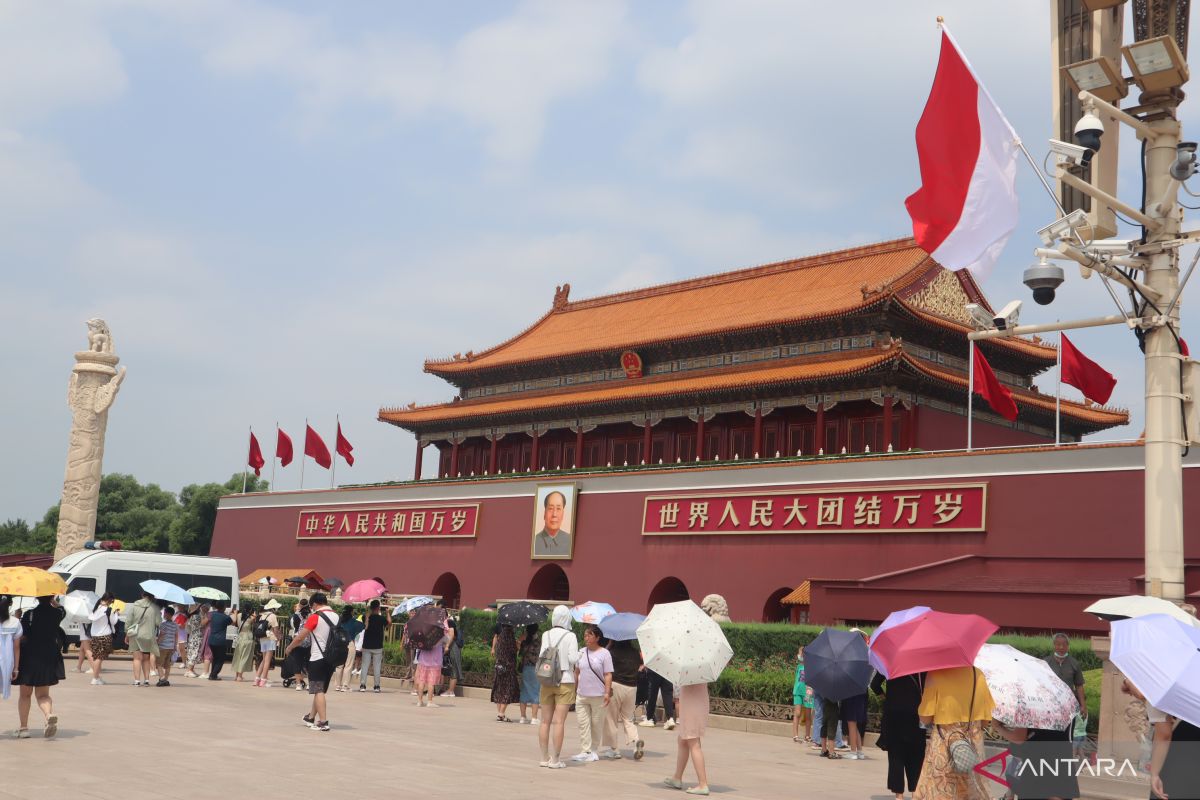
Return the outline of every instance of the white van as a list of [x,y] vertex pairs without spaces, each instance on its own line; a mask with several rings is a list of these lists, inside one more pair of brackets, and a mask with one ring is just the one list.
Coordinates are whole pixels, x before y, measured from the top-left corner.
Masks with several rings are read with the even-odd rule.
[[[70,591],[85,590],[101,595],[110,592],[118,599],[129,603],[141,598],[140,582],[150,579],[164,580],[186,589],[205,585],[229,594],[231,605],[239,602],[239,578],[236,559],[118,550],[82,550],[66,556],[50,567],[50,571],[62,577]],[[63,628],[70,643],[78,643],[81,627],[79,622],[63,621]]]

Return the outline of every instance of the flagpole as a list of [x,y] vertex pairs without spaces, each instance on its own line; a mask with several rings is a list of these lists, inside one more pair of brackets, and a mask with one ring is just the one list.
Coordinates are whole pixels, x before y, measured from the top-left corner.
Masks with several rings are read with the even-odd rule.
[[973,402],[974,368],[974,352],[976,344],[974,340],[969,339],[969,360],[968,411],[967,442],[967,451],[972,451]]
[[[336,448],[336,438],[335,441],[335,451],[331,460],[331,480],[330,487],[331,489],[335,488],[336,468],[337,455]],[[336,429],[340,430],[340,416],[335,414],[335,423]]]
[[[248,473],[248,457],[247,457],[243,472],[243,483],[242,494],[245,494],[246,490],[247,479]],[[250,436],[253,437],[252,426],[250,426]]]
[[[300,485],[300,489],[303,490],[304,482],[304,478],[305,464],[307,456],[306,452],[302,454],[301,478]],[[307,450],[307,442],[308,420],[306,417],[305,447],[305,452]]]
[[277,421],[276,426],[277,430],[276,453],[273,455],[270,491],[274,491],[275,487],[275,474],[276,464],[278,460],[279,425]]
[[1056,361],[1057,370],[1056,387],[1056,406],[1055,429],[1055,445],[1060,446],[1061,408],[1061,386],[1062,382],[1061,378],[1062,366],[1062,333],[1060,330],[1059,335],[1059,343]]

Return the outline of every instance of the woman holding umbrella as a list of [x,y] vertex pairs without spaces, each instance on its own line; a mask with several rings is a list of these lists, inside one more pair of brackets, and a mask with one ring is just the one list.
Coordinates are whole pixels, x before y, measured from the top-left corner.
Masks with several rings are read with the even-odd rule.
[[995,705],[982,671],[970,666],[929,671],[918,712],[922,724],[933,726],[917,788],[913,795],[914,800],[987,800],[990,796],[984,785],[982,776],[970,769],[965,772],[956,771],[951,749],[961,747],[956,743],[964,741],[974,749],[977,760],[981,760],[983,752],[983,726],[990,720]]
[[924,689],[926,674],[920,673],[889,679],[877,672],[870,685],[871,691],[882,698],[882,711],[881,730],[877,745],[888,753],[887,787],[898,800],[903,800],[906,780],[909,793],[915,791],[919,781],[926,748],[926,735],[918,717],[918,710]]
[[502,624],[493,644],[494,668],[494,677],[490,701],[496,705],[497,721],[510,722],[506,715],[508,705],[520,700],[520,689],[517,668],[517,647],[512,626]]
[[58,728],[58,716],[54,714],[50,688],[66,677],[59,644],[60,626],[66,612],[54,602],[54,596],[40,596],[36,607],[24,612],[21,619],[22,632],[18,668],[13,684],[21,686],[18,704],[19,726],[15,738],[29,738],[28,720],[32,699],[36,697],[38,705],[45,717],[44,738],[54,738]]

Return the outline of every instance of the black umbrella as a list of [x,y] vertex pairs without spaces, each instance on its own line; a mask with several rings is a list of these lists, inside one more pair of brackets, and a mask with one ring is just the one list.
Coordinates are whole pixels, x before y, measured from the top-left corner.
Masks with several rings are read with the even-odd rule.
[[505,605],[499,610],[498,619],[499,624],[517,627],[542,623],[550,614],[544,605],[526,601],[521,601]]
[[806,681],[820,697],[833,701],[840,701],[865,692],[872,676],[873,669],[869,662],[867,645],[862,636],[855,632],[826,628],[804,649]]
[[337,578],[331,578],[326,580],[326,584],[332,588],[343,587],[345,586],[344,582]]
[[420,649],[429,649],[437,645],[445,635],[445,624],[447,613],[445,609],[434,605],[425,605],[413,611],[407,624],[407,633],[409,641],[416,647]]

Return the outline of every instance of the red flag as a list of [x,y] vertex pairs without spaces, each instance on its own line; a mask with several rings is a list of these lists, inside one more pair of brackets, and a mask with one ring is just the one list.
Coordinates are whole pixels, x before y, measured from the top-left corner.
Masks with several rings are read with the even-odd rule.
[[1061,380],[1081,391],[1087,399],[1100,404],[1107,403],[1117,382],[1114,376],[1078,351],[1064,334],[1061,338]]
[[276,457],[281,460],[281,466],[285,467],[289,465],[293,458],[293,444],[291,438],[281,429],[277,429],[277,436]]
[[352,454],[353,447],[343,435],[340,426],[339,421],[337,426],[336,447],[336,452],[341,455],[349,466],[353,466],[354,462],[354,458]]
[[254,434],[251,431],[248,459],[248,466],[254,469],[256,476],[261,476],[261,469],[265,463],[258,441]]
[[1186,357],[1190,357],[1190,352],[1185,339],[1184,340],[1181,336],[1179,340],[1180,353]]
[[310,456],[321,466],[327,469],[331,467],[332,459],[327,447],[321,438],[310,426],[306,425],[305,455]]
[[974,374],[975,385],[971,388],[982,397],[996,412],[1009,421],[1013,421],[1017,418],[1018,410],[1010,391],[1000,383],[978,346],[974,348]]

